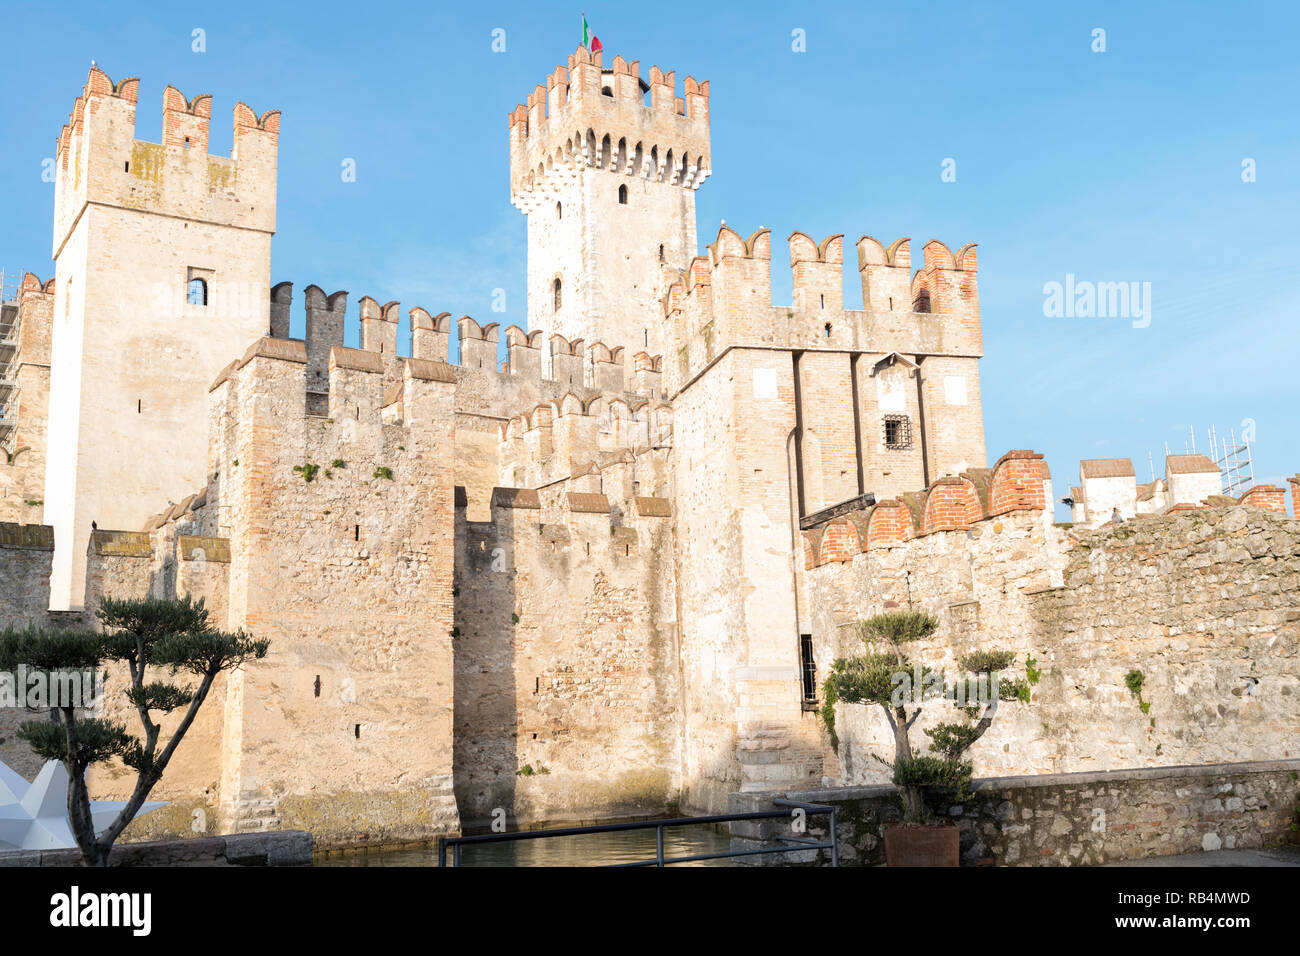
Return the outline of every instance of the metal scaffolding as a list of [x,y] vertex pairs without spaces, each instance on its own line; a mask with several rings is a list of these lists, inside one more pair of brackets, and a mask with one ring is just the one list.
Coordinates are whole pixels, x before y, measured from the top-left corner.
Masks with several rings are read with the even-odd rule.
[[17,381],[19,330],[18,293],[21,274],[17,274],[0,269],[0,446],[7,450],[15,429],[18,411],[18,385]]
[[1224,494],[1239,497],[1255,485],[1252,453],[1250,443],[1244,436],[1239,440],[1234,428],[1230,428],[1228,438],[1223,438],[1217,434],[1217,429],[1213,425],[1209,430],[1209,435],[1213,457],[1221,473]]
[[[1209,443],[1208,456],[1220,470],[1222,494],[1238,498],[1255,485],[1252,450],[1249,440],[1244,435],[1239,439],[1234,428],[1230,428],[1227,438],[1217,433],[1217,425],[1207,428],[1207,438]],[[1189,426],[1189,440],[1185,442],[1185,453],[1197,454],[1195,430]],[[1169,442],[1165,442],[1166,457],[1170,454]]]

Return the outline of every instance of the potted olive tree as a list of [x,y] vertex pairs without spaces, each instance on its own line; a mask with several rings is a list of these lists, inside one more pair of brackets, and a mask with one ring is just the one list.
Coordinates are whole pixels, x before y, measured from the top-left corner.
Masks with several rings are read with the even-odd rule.
[[[886,857],[889,866],[957,866],[959,861],[959,830],[951,821],[934,821],[927,815],[926,795],[941,795],[957,803],[969,798],[973,768],[964,755],[991,725],[1000,701],[1030,700],[1029,684],[1025,679],[1004,680],[1000,674],[1016,657],[1011,651],[974,651],[958,659],[962,671],[950,685],[940,671],[909,657],[907,646],[932,635],[938,625],[937,619],[922,611],[892,611],[858,622],[858,634],[867,647],[867,654],[836,660],[824,685],[822,716],[836,748],[835,703],[878,705],[884,712],[895,737],[893,761],[875,756],[892,769],[892,780],[900,790],[903,807],[903,822],[884,829]],[[923,702],[931,700],[950,703],[956,710],[956,718],[924,730],[929,739],[928,754],[916,751],[909,733],[922,712]]]

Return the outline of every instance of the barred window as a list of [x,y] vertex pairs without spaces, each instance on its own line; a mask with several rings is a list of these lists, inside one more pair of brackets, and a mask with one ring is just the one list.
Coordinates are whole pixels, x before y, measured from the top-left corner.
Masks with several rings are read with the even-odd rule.
[[885,415],[883,421],[884,441],[886,448],[900,450],[910,449],[912,445],[912,429],[909,417],[904,415]]
[[815,704],[817,700],[816,668],[811,634],[800,634],[800,659],[802,683],[803,700],[805,704]]

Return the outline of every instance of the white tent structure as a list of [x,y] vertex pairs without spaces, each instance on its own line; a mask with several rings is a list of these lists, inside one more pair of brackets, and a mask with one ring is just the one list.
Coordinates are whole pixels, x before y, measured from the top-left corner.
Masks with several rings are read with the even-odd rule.
[[[71,828],[67,807],[69,778],[66,768],[60,761],[51,760],[45,764],[32,783],[0,761],[0,850],[39,850],[76,848],[76,841]],[[107,828],[126,805],[125,801],[90,801],[91,815],[97,835]],[[145,802],[139,811],[141,815],[166,806],[166,802]]]

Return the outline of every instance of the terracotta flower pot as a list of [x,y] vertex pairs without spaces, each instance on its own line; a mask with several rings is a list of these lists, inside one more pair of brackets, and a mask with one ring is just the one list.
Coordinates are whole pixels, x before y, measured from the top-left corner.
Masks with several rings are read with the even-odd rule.
[[897,824],[883,829],[887,866],[938,867],[959,867],[959,828],[953,823],[937,825]]

